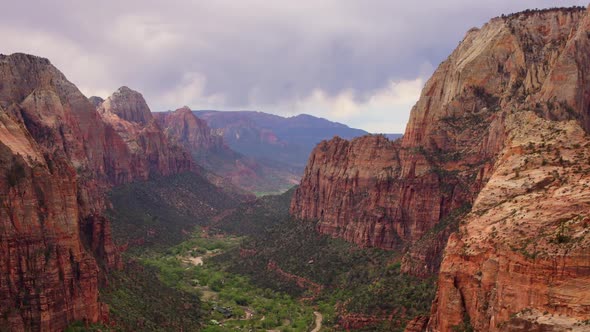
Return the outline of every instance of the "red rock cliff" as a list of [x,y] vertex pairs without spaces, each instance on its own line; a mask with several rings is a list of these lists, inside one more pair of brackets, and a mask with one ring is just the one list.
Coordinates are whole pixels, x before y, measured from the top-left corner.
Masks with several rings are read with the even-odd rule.
[[105,308],[98,301],[99,260],[103,269],[116,268],[118,258],[110,237],[109,223],[99,215],[105,205],[101,194],[103,186],[94,176],[103,172],[104,144],[104,127],[89,101],[56,69],[45,59],[22,54],[0,57],[0,165],[2,177],[0,177],[0,270],[0,325],[15,331],[27,330],[61,331],[73,320],[99,321]]
[[194,167],[189,153],[179,146],[169,141],[157,123],[141,94],[126,87],[122,87],[98,106],[97,110],[106,126],[106,145],[109,158],[105,167],[110,181],[115,184],[126,183],[138,179],[144,180],[154,174],[168,175],[190,170]]
[[437,297],[433,305],[429,331],[450,331],[456,326],[466,326],[467,322],[477,331],[563,331],[571,329],[582,331],[588,327],[582,322],[590,318],[590,219],[587,213],[590,202],[590,170],[588,163],[590,153],[588,136],[576,121],[555,122],[542,119],[530,111],[508,116],[508,134],[506,145],[495,165],[495,172],[478,196],[471,211],[464,220],[458,233],[453,234],[449,240],[440,270]]
[[404,240],[415,241],[451,211],[465,204],[471,203],[489,178],[497,155],[503,148],[505,112],[525,103],[538,109],[547,118],[563,119],[575,116],[583,116],[582,108],[577,108],[569,101],[544,93],[556,76],[552,68],[569,50],[568,41],[583,16],[583,11],[577,10],[549,11],[508,20],[499,18],[493,20],[481,29],[472,29],[451,56],[442,63],[425,86],[419,100],[412,111],[405,135],[398,143],[386,143],[384,139],[366,138],[346,142],[336,139],[320,144],[312,153],[301,184],[293,199],[291,212],[301,219],[318,219],[321,232],[344,237],[356,243],[388,248]]
[[[590,313],[590,224],[587,217],[589,192],[588,185],[588,117],[590,61],[590,13],[578,10],[554,10],[520,14],[492,21],[481,30],[481,39],[495,30],[498,36],[516,33],[525,63],[542,63],[520,74],[522,81],[516,102],[506,103],[515,112],[505,115],[503,149],[496,159],[491,177],[476,199],[471,212],[465,219],[458,232],[449,239],[439,277],[439,288],[428,327],[428,331],[449,331],[458,326],[471,326],[477,331],[586,331]],[[556,122],[569,118],[576,120]]]
[[108,312],[107,307],[98,302],[98,286],[99,274],[119,266],[119,257],[111,239],[110,221],[101,215],[105,206],[104,194],[110,186],[137,180],[143,180],[154,174],[166,175],[193,169],[193,164],[188,153],[168,141],[152,117],[141,95],[126,88],[121,89],[105,102],[94,98],[93,103],[101,105],[101,113],[97,112],[95,106],[46,59],[23,54],[0,55],[0,189],[0,325],[15,331],[27,330],[60,331],[76,320],[98,321]]
[[153,113],[156,120],[165,133],[170,139],[174,140],[184,147],[187,151],[212,150],[219,150],[224,148],[223,137],[212,134],[211,130],[205,121],[195,116],[189,107],[185,106],[173,112],[167,112]]
[[[525,119],[547,127],[540,140],[563,131],[572,130],[582,134],[561,137],[561,148],[570,149],[563,143],[578,137],[578,146],[585,146],[588,137],[572,128],[578,125],[588,131],[590,73],[589,44],[590,18],[584,9],[576,8],[528,12],[492,20],[480,29],[471,29],[454,52],[439,67],[425,86],[419,100],[412,110],[404,138],[393,143],[378,137],[366,137],[348,142],[337,138],[319,145],[311,155],[301,185],[294,195],[290,211],[298,218],[318,220],[319,231],[360,244],[390,248],[403,243],[410,248],[402,266],[404,271],[424,275],[436,273],[447,234],[427,241],[427,248],[414,248],[435,230],[434,226],[457,211],[462,211],[474,204],[474,209],[463,221],[468,224],[451,237],[441,269],[440,287],[429,330],[448,331],[468,316],[477,331],[498,330],[543,324],[559,327],[559,319],[564,318],[564,326],[589,317],[587,301],[589,260],[586,245],[564,247],[548,245],[548,239],[558,237],[562,221],[570,237],[583,245],[587,239],[584,223],[566,210],[582,215],[583,206],[576,205],[577,196],[563,197],[559,188],[569,191],[576,181],[586,182],[578,176],[565,183],[552,182],[554,189],[539,179],[542,195],[536,196],[536,204],[562,206],[548,209],[547,220],[514,216],[525,229],[506,227],[512,238],[507,242],[492,241],[478,233],[486,222],[473,211],[488,212],[479,206],[488,187],[502,175],[507,150],[514,147],[515,124],[525,127]],[[539,234],[527,232],[526,228],[547,229],[545,258],[532,259],[520,249],[536,242]],[[505,180],[503,195],[509,200],[521,194],[518,189],[522,182]],[[580,160],[563,156],[565,164],[585,170]],[[528,319],[508,322],[508,318],[521,312]],[[472,246],[481,241],[480,250],[472,253],[466,241]],[[564,316],[547,322],[546,313]],[[574,119],[563,129],[558,122]],[[533,128],[527,127],[522,135],[533,134]],[[558,276],[550,267],[560,266]],[[519,211],[521,203],[515,203],[513,211]],[[509,275],[516,278],[513,288]],[[502,227],[494,225],[498,234]],[[563,254],[569,250],[573,256]]]

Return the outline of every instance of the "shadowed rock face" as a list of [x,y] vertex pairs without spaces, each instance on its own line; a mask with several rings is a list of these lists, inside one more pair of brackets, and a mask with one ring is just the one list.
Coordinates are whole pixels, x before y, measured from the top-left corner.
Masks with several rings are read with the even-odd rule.
[[211,130],[205,121],[195,116],[190,108],[185,106],[173,112],[162,112],[153,114],[160,126],[169,138],[174,139],[188,151],[207,150],[219,150],[224,148],[223,137],[211,134]]
[[56,331],[61,330],[74,320],[99,321],[108,313],[107,308],[98,302],[98,284],[99,266],[96,259],[102,261],[102,268],[107,270],[117,267],[118,257],[111,240],[109,222],[98,215],[105,205],[101,195],[104,185],[94,179],[104,171],[104,126],[91,104],[48,60],[23,54],[15,54],[10,56],[0,56],[0,166],[2,176],[0,180],[0,276],[0,295],[1,325],[13,330],[39,330]]
[[[402,270],[418,275],[431,275],[437,272],[445,244],[453,228],[439,223],[458,211],[469,211],[470,205],[476,207],[491,182],[501,177],[503,159],[514,144],[517,123],[523,128],[522,135],[532,134],[534,128],[525,126],[527,120],[545,126],[543,140],[562,130],[557,120],[578,131],[581,147],[587,143],[588,124],[590,47],[590,16],[580,8],[525,13],[493,19],[480,29],[471,29],[454,52],[439,67],[425,86],[419,100],[412,110],[406,132],[401,140],[390,142],[381,137],[365,137],[347,142],[338,138],[318,144],[309,160],[301,185],[293,197],[291,213],[299,218],[319,220],[318,228],[320,232],[343,238],[361,245],[391,248],[403,245],[409,249],[402,266]],[[451,237],[441,269],[438,297],[429,326],[430,331],[447,331],[462,322],[465,312],[478,331],[507,329],[509,316],[525,309],[524,303],[509,301],[522,297],[534,311],[529,316],[546,323],[537,311],[566,315],[572,319],[589,318],[590,312],[583,294],[587,294],[589,256],[580,249],[573,249],[574,257],[560,258],[559,249],[549,246],[546,261],[532,259],[520,250],[512,250],[509,243],[515,248],[539,235],[513,229],[511,241],[505,242],[488,236],[484,251],[495,257],[463,251],[465,241],[477,242],[482,240],[468,230],[470,225],[480,228],[485,221],[473,212],[461,218],[468,226],[460,226],[460,231]],[[543,227],[556,231],[556,216],[570,215],[564,209],[553,207],[557,198],[547,193],[550,187],[541,186],[539,200],[544,201],[551,217],[542,222],[530,217],[525,224],[532,228]],[[536,276],[552,272],[544,269],[551,260],[567,271],[554,281]],[[520,273],[518,287],[508,287],[508,273]],[[549,159],[551,152],[537,150],[536,158]],[[572,159],[569,167],[584,167],[582,159]],[[481,270],[489,282],[485,288],[476,273]],[[568,229],[581,231],[586,227],[573,225]],[[517,189],[506,184],[505,189],[508,193]],[[585,243],[587,235],[580,235],[579,243]],[[518,211],[520,202],[513,206]],[[548,324],[559,325],[555,320]]]
[[167,141],[152,117],[141,95],[126,88],[121,89],[103,103],[96,99],[92,101],[102,106],[100,115],[93,104],[46,59],[24,54],[0,55],[0,175],[0,277],[0,326],[16,331],[25,330],[61,331],[76,319],[94,322],[108,319],[108,308],[98,301],[98,285],[99,275],[120,265],[117,251],[111,240],[110,221],[101,215],[105,207],[104,192],[113,185],[147,179],[150,174],[167,175],[193,169],[193,164],[188,153]]
[[106,166],[107,174],[111,182],[116,184],[127,183],[137,179],[146,180],[152,174],[168,175],[190,170],[194,167],[189,154],[181,147],[168,141],[165,135],[152,115],[141,94],[126,87],[122,87],[98,106],[97,110],[106,126],[107,151],[110,155]]

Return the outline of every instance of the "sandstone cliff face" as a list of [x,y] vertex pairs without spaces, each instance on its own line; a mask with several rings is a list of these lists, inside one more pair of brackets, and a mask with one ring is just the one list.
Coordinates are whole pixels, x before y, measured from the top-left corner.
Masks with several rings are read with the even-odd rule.
[[15,54],[10,56],[0,56],[0,152],[2,176],[0,180],[0,252],[0,295],[1,325],[13,330],[36,330],[59,331],[75,320],[98,321],[108,310],[98,302],[99,259],[104,270],[117,267],[118,259],[110,237],[110,224],[98,215],[104,204],[100,194],[103,186],[93,178],[103,170],[104,142],[102,122],[88,101],[48,60],[22,54]]
[[[0,164],[2,176],[0,180],[0,203],[3,208],[0,213],[0,276],[0,325],[16,331],[28,330],[60,331],[76,320],[99,321],[108,316],[108,308],[98,302],[98,280],[101,273],[120,266],[120,259],[111,238],[110,221],[101,215],[105,207],[104,193],[113,185],[146,179],[151,175],[167,175],[193,169],[194,165],[189,154],[180,147],[169,143],[151,115],[141,95],[123,87],[103,103],[95,97],[91,102],[53,66],[45,59],[23,54],[0,56]],[[92,103],[100,105],[100,114]]]
[[[2,126],[2,142],[1,146],[2,164],[2,173],[7,175],[0,182],[2,189],[2,208],[0,214],[1,241],[0,248],[0,273],[2,277],[0,284],[0,306],[3,316],[2,325],[14,331],[29,330],[62,330],[73,320],[98,321],[101,313],[98,297],[98,278],[99,269],[94,256],[84,247],[80,237],[79,221],[81,217],[77,201],[78,193],[74,168],[58,160],[52,160],[49,166],[44,159],[26,160],[31,155],[22,155],[5,145],[4,135],[8,129]],[[113,260],[113,254],[105,252],[110,244],[105,241],[94,242],[95,249],[102,251],[106,259]],[[28,142],[20,130],[12,136],[22,142]],[[14,125],[2,114],[3,125]]]
[[[418,102],[412,110],[404,137],[392,144],[370,136],[348,142],[336,139],[320,144],[311,155],[303,180],[292,201],[291,213],[299,218],[318,220],[319,231],[364,245],[392,248],[401,243],[409,249],[401,267],[404,271],[418,275],[431,275],[436,272],[448,237],[461,219],[468,224],[451,237],[441,269],[440,289],[429,326],[430,331],[447,331],[463,322],[464,312],[478,331],[513,329],[534,323],[508,319],[524,309],[521,315],[551,326],[567,325],[577,320],[589,318],[586,295],[588,282],[588,257],[583,251],[585,241],[583,216],[576,219],[571,213],[583,214],[574,197],[563,208],[561,186],[574,186],[581,191],[585,180],[573,177],[571,183],[543,182],[534,204],[547,205],[547,219],[541,222],[532,217],[519,223],[522,227],[547,228],[547,240],[561,217],[570,237],[581,246],[564,251],[547,243],[546,258],[530,258],[519,249],[526,243],[536,243],[539,235],[514,226],[510,241],[491,241],[469,232],[471,228],[480,229],[486,222],[473,212],[487,213],[481,206],[488,187],[501,176],[507,152],[515,143],[515,123],[525,128],[526,120],[547,127],[542,136],[546,139],[558,132],[572,130],[578,132],[573,137],[565,136],[553,143],[565,148],[564,142],[578,138],[580,147],[586,146],[587,138],[577,125],[588,131],[588,83],[590,15],[584,9],[571,9],[536,11],[493,19],[480,29],[471,29],[454,52],[439,67],[425,86]],[[504,179],[506,192],[497,195],[521,195],[521,182]],[[464,242],[484,241],[481,251],[471,254]],[[585,169],[580,160],[570,159],[571,165]],[[455,225],[440,222],[455,215]],[[513,203],[515,210],[532,202]],[[510,286],[510,273],[516,276],[515,287]],[[545,311],[564,317],[549,319]],[[574,120],[563,127],[557,121]],[[533,133],[532,128],[527,127],[521,134]],[[514,218],[526,218],[515,212]]]
[[319,231],[341,237],[365,245],[388,247],[395,246],[400,234],[404,237],[407,232],[404,226],[396,222],[389,216],[402,216],[399,192],[392,189],[396,184],[394,180],[399,177],[399,144],[391,142],[382,136],[366,136],[349,141],[337,137],[328,142],[324,141],[314,149],[300,185],[295,194],[291,204],[291,210],[301,219],[319,219]]
[[143,180],[148,179],[151,174],[168,175],[191,170],[193,165],[189,154],[179,146],[168,141],[153,116],[141,94],[126,87],[121,87],[96,108],[102,120],[106,125],[106,144],[108,157],[105,167],[107,175],[111,183],[116,184],[127,183],[138,179]]
[[[590,261],[588,253],[588,225],[585,217],[587,152],[588,137],[580,127],[588,130],[588,63],[590,20],[589,11],[573,10],[560,10],[524,14],[493,20],[478,32],[484,35],[495,29],[509,30],[516,35],[520,53],[519,74],[509,91],[501,91],[502,101],[504,148],[496,160],[490,180],[474,201],[474,207],[459,232],[450,238],[441,268],[438,292],[429,326],[431,331],[447,331],[468,321],[477,331],[564,330],[584,330],[589,327],[580,322],[590,317],[587,295],[590,283]],[[540,119],[536,116],[551,120],[576,119],[569,122],[552,122]],[[538,116],[533,115],[525,110],[533,110]]]
[[188,151],[211,151],[224,149],[223,137],[212,134],[211,130],[205,121],[195,116],[190,108],[185,106],[173,112],[169,112],[153,113],[156,120],[167,136],[181,145]]
[[[451,56],[441,64],[426,85],[419,100],[412,111],[405,135],[394,149],[375,143],[367,147],[368,138],[345,143],[338,139],[320,145],[312,153],[301,185],[293,199],[291,212],[301,219],[316,219],[320,221],[320,231],[345,238],[362,245],[375,245],[388,248],[405,240],[413,243],[453,210],[471,204],[492,173],[495,158],[503,147],[505,135],[505,112],[525,105],[548,118],[557,119],[583,117],[586,108],[576,108],[567,100],[547,92],[553,79],[564,76],[555,72],[566,51],[572,53],[569,38],[574,38],[584,12],[577,10],[551,11],[493,20],[480,29],[472,29]],[[352,173],[359,171],[359,179],[368,179],[357,184]],[[352,164],[356,169],[348,170]],[[375,185],[380,182],[388,185]]]
[[590,168],[588,164],[590,145],[587,134],[575,121],[553,122],[542,119],[531,112],[511,114],[506,121],[508,134],[507,142],[494,167],[495,172],[478,196],[470,213],[465,219],[459,233],[452,235],[447,246],[439,277],[439,288],[429,327],[431,331],[447,331],[468,321],[478,331],[518,331],[551,326],[551,331],[588,330],[588,325],[575,326],[590,317],[590,217],[587,212],[590,201]]

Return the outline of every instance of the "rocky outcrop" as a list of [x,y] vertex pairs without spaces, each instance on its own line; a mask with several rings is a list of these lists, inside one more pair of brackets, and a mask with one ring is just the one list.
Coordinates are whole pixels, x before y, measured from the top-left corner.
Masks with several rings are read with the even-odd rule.
[[306,278],[289,273],[283,270],[278,266],[276,262],[270,260],[267,265],[267,271],[277,275],[280,279],[291,282],[295,283],[299,287],[307,290],[311,292],[315,298],[317,297],[321,291],[323,287],[319,284],[312,281]]
[[153,119],[151,112],[144,98],[139,92],[132,90],[125,86],[123,86],[116,91],[99,106],[103,112],[101,113],[109,112],[118,116],[122,120],[129,122],[137,123],[144,126],[148,125]]
[[105,169],[110,182],[114,184],[127,183],[137,179],[146,180],[151,175],[168,175],[191,170],[193,166],[191,156],[179,146],[170,142],[157,123],[141,94],[126,87],[122,87],[96,108],[106,126],[106,144],[108,157],[106,162]]
[[429,320],[430,319],[426,316],[418,316],[412,320],[407,324],[405,329],[404,332],[423,332],[426,327]]
[[[418,275],[431,275],[436,272],[448,236],[461,224],[459,232],[450,236],[441,269],[438,294],[428,329],[435,331],[449,331],[454,326],[472,326],[478,331],[519,329],[523,326],[551,326],[558,330],[590,317],[586,298],[589,275],[584,213],[585,177],[566,168],[585,169],[582,160],[572,157],[569,151],[584,147],[589,141],[580,127],[588,131],[588,83],[590,14],[582,8],[531,11],[493,19],[481,28],[470,30],[458,47],[438,68],[425,86],[419,100],[413,109],[403,139],[392,143],[380,138],[366,137],[348,142],[337,138],[320,144],[311,155],[303,180],[292,201],[291,213],[301,219],[318,220],[319,231],[363,245],[393,248],[402,244],[407,250],[401,270]],[[550,143],[565,150],[561,166],[550,163],[555,157],[548,152],[532,155],[523,150],[526,140],[514,140],[516,134],[529,136],[535,146],[555,135],[566,135]],[[502,240],[482,236],[482,230],[499,235],[502,229],[506,235]],[[570,174],[569,180],[554,180],[553,170]],[[576,238],[568,248],[550,242]],[[523,208],[531,209],[540,204],[531,217],[519,212]],[[537,242],[544,255],[530,257]],[[506,178],[507,166],[523,168]],[[487,191],[502,182],[502,190]],[[487,224],[494,219],[495,232]],[[518,161],[528,166],[518,166]]]
[[[194,169],[190,156],[179,147],[168,142],[156,123],[140,95],[124,88],[102,103],[100,114],[89,100],[46,59],[24,54],[15,54],[8,56],[0,55],[0,171],[0,295],[0,326],[16,331],[61,331],[74,321],[95,322],[108,319],[108,308],[98,301],[98,285],[105,271],[118,268],[120,264],[118,252],[111,239],[110,221],[102,215],[105,208],[105,192],[113,185],[146,179],[151,175],[166,175]],[[95,97],[93,103],[101,103]]]
[[184,147],[188,151],[198,152],[201,151],[211,151],[227,149],[224,145],[222,136],[214,135],[205,121],[195,116],[190,108],[185,106],[173,112],[166,112],[154,113],[154,116],[160,126],[168,137]]
[[477,331],[517,331],[538,329],[547,331],[584,330],[589,327],[582,322],[590,318],[590,217],[587,213],[590,202],[590,168],[587,161],[590,156],[590,144],[586,133],[576,121],[554,122],[541,119],[530,111],[508,116],[507,142],[495,165],[495,172],[478,196],[470,213],[465,219],[458,233],[452,235],[447,246],[439,277],[439,287],[429,326],[430,331],[448,331],[467,322]]

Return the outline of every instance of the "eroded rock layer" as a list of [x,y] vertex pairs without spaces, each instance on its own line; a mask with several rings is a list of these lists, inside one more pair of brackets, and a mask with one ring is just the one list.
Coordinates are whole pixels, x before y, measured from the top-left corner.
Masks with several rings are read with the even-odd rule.
[[[450,238],[441,268],[440,287],[429,329],[435,331],[449,331],[454,327],[473,325],[477,331],[514,329],[541,326],[559,329],[571,327],[590,316],[590,308],[587,304],[589,269],[585,196],[584,173],[589,161],[571,156],[573,150],[584,157],[587,138],[590,98],[590,15],[582,7],[525,12],[493,19],[481,28],[470,30],[458,47],[438,68],[425,86],[419,100],[412,110],[405,134],[401,140],[390,142],[381,137],[365,137],[348,142],[338,138],[319,144],[310,157],[303,180],[292,201],[291,213],[299,218],[319,220],[319,231],[363,245],[390,248],[403,245],[408,250],[401,269],[415,275],[431,275],[437,271],[448,236],[458,229]],[[535,155],[523,150],[528,139],[537,145],[544,141],[565,151],[560,165],[555,164],[555,151],[538,150]],[[501,228],[494,216],[505,203],[521,195],[523,200],[512,203]],[[489,218],[495,219],[495,233],[505,232],[506,238],[482,236],[482,228],[492,233]],[[535,204],[543,207],[535,217],[518,212]],[[569,173],[567,180],[554,180],[557,175],[544,179],[541,172]],[[523,168],[505,179],[506,165]],[[528,246],[538,242],[544,250],[534,255]],[[490,193],[491,187],[500,183],[504,191]],[[500,206],[482,206],[483,202],[492,199]],[[511,217],[518,221],[519,227],[510,226]],[[572,244],[554,243],[552,241],[572,240]],[[538,186],[525,184],[527,178]]]
[[190,170],[194,167],[189,153],[180,146],[169,141],[152,114],[141,94],[126,87],[121,87],[102,103],[97,108],[102,120],[107,126],[107,149],[111,157],[105,167],[110,181],[115,184],[127,183],[139,179],[144,180],[155,174],[168,175]]
[[[101,273],[120,267],[120,259],[111,238],[110,221],[102,215],[105,205],[104,192],[113,185],[146,179],[151,175],[167,175],[193,169],[190,156],[179,147],[169,143],[153,119],[141,95],[126,88],[121,89],[105,102],[95,98],[92,103],[46,59],[24,54],[15,54],[8,56],[0,55],[0,175],[0,315],[0,326],[12,331],[62,331],[73,321],[95,322],[108,319],[108,308],[98,301],[98,285]],[[95,106],[101,104],[103,113],[97,112]]]
[[439,288],[430,325],[432,331],[447,331],[468,321],[477,331],[518,331],[524,320],[531,326],[553,325],[556,332],[575,327],[590,317],[590,220],[588,214],[590,203],[590,167],[588,163],[590,156],[590,144],[587,135],[576,121],[556,122],[544,120],[529,111],[508,116],[508,140],[495,165],[495,172],[478,196],[471,211],[464,220],[459,232],[450,237],[439,277]]

